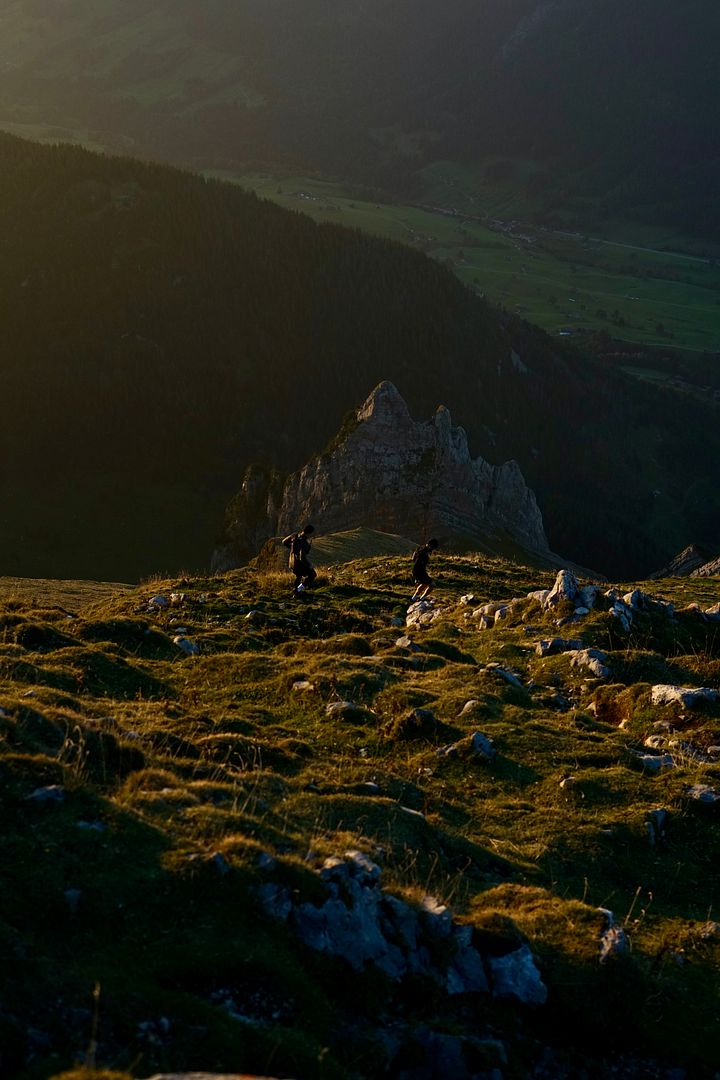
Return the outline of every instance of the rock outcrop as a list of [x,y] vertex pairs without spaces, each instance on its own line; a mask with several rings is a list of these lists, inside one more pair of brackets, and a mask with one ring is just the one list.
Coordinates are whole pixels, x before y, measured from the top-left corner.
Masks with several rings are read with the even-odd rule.
[[671,577],[706,576],[716,575],[720,574],[720,557],[715,557],[715,553],[708,548],[700,545],[691,544],[680,552],[664,567],[649,576],[650,581]]
[[441,405],[429,421],[417,422],[411,418],[406,403],[394,385],[386,381],[376,387],[353,419],[347,420],[334,445],[287,479],[281,492],[275,475],[246,474],[242,489],[229,511],[227,542],[214,556],[215,569],[226,569],[252,554],[251,541],[288,533],[310,519],[326,533],[364,526],[418,539],[436,535],[444,545],[501,549],[504,543],[550,555],[541,515],[533,492],[527,487],[516,461],[494,466],[470,455],[465,430],[452,426],[449,410]]

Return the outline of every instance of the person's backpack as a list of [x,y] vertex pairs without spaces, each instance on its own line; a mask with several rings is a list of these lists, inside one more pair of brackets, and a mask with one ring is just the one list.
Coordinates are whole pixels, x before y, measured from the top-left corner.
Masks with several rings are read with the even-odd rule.
[[304,558],[309,547],[308,541],[299,534],[295,534],[291,539],[290,544],[290,551],[289,564],[291,568],[301,562]]

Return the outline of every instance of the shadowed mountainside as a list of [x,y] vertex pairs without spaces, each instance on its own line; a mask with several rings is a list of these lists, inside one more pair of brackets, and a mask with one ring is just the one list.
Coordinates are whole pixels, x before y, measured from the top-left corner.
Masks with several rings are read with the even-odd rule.
[[618,213],[717,237],[720,225],[717,141],[713,120],[720,104],[714,70],[720,18],[715,0],[550,0],[450,0],[439,14],[436,3],[401,0],[340,5],[330,0],[308,0],[300,5],[283,0],[211,0],[200,7],[189,0],[165,0],[148,11],[142,0],[50,4],[37,0],[16,0],[0,13],[3,62],[0,78],[0,108],[5,121],[60,126],[107,147],[200,168],[231,168],[258,162],[290,170],[315,169],[418,196],[424,187],[423,167],[435,163],[487,164],[488,175],[523,193],[542,216],[574,207],[580,218],[595,224]]
[[383,378],[394,381],[414,415],[430,415],[442,401],[468,434],[471,455],[494,461],[516,460],[539,501],[551,549],[604,573],[636,573],[661,566],[690,540],[714,544],[720,511],[715,471],[720,449],[717,403],[641,383],[554,340],[472,295],[445,268],[401,246],[288,213],[238,189],[165,167],[100,156],[68,147],[44,147],[4,135],[0,140],[0,328],[5,352],[0,378],[4,417],[0,433],[0,556],[6,574],[131,580],[159,569],[205,566],[218,536],[225,507],[251,462],[286,473],[300,467],[334,437],[341,419]]

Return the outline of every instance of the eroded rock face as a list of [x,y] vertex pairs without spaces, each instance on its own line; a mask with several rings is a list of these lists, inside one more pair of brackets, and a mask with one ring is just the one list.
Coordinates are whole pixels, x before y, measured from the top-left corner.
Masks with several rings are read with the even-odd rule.
[[401,535],[419,536],[456,534],[480,540],[492,532],[509,534],[514,541],[532,549],[549,550],[538,506],[515,461],[494,467],[481,458],[471,459],[464,429],[452,426],[449,411],[441,405],[430,422],[414,422],[403,399],[392,383],[383,382],[375,389],[357,414],[358,424],[328,456],[314,459],[286,483],[278,518],[278,532],[289,532],[299,520],[312,519],[322,520],[324,532],[366,526]]
[[364,527],[421,539],[435,534],[444,542],[459,540],[466,544],[504,538],[537,552],[550,551],[537,502],[514,460],[494,467],[480,457],[471,458],[464,429],[452,426],[449,411],[441,405],[431,420],[418,423],[411,418],[405,401],[392,383],[386,381],[376,387],[358,412],[355,424],[346,424],[335,445],[288,478],[280,491],[277,476],[247,472],[242,488],[228,512],[227,542],[215,554],[214,569],[225,569],[259,547],[263,537],[286,535],[308,520],[321,523],[323,533]]

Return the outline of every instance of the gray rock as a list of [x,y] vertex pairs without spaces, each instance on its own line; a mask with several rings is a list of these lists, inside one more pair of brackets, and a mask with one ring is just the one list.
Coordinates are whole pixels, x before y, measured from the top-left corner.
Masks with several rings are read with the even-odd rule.
[[720,792],[715,788],[706,784],[699,783],[691,786],[686,791],[686,796],[690,801],[698,803],[704,806],[717,808],[720,804]]
[[24,798],[25,800],[43,804],[56,804],[64,802],[66,791],[61,785],[51,785],[38,788]]
[[475,708],[481,703],[476,699],[471,699],[466,702],[458,715],[461,717],[465,716],[474,711]]
[[629,632],[633,621],[633,609],[622,601],[616,599],[609,613],[611,618],[617,621],[625,632]]
[[606,927],[600,939],[600,963],[603,964],[613,958],[628,951],[628,941],[623,928],[616,925],[613,913],[608,908],[598,908],[600,912],[606,916]]
[[440,615],[440,609],[436,609],[430,601],[421,600],[410,605],[407,611],[406,618],[406,627],[429,625]]
[[199,646],[194,642],[182,635],[176,635],[173,639],[173,643],[187,656],[197,656],[200,652]]
[[287,888],[273,882],[267,882],[257,887],[256,891],[262,905],[268,915],[283,922],[287,920],[293,908],[291,894]]
[[410,637],[405,635],[400,637],[396,640],[395,645],[398,648],[402,648],[414,651],[418,651],[420,647],[415,645]]
[[669,705],[676,704],[686,708],[693,708],[705,703],[716,703],[720,698],[718,691],[707,687],[695,688],[689,688],[666,684],[659,684],[652,687],[651,698],[653,705]]
[[349,701],[339,701],[327,704],[325,711],[327,716],[342,715],[359,711],[360,707]]
[[513,673],[495,661],[487,664],[485,670],[493,674],[497,675],[510,685],[517,688],[524,688],[521,680]]
[[474,732],[471,737],[470,746],[473,754],[487,758],[489,760],[493,760],[497,757],[497,752],[491,739],[480,732]]
[[440,903],[435,897],[425,896],[421,903],[420,916],[425,928],[431,937],[441,939],[448,938],[452,931],[452,915],[446,906]]
[[530,592],[527,595],[527,599],[534,600],[541,604],[544,607],[550,592],[549,588]]
[[578,596],[580,606],[588,609],[588,611],[593,609],[600,591],[599,587],[595,585],[588,585],[579,589]]
[[630,751],[637,763],[645,770],[652,773],[657,773],[675,768],[676,764],[671,754],[660,755],[644,754],[639,751]]
[[375,388],[357,414],[357,425],[329,454],[314,459],[285,483],[276,521],[265,535],[286,535],[299,520],[321,517],[325,532],[367,527],[405,536],[463,533],[481,540],[500,530],[525,547],[545,551],[549,549],[535,497],[527,487],[515,461],[494,468],[481,458],[471,459],[464,429],[452,427],[449,411],[441,406],[429,422],[414,422],[403,399],[393,384],[385,381]]
[[648,838],[651,845],[652,846],[665,840],[666,828],[669,816],[667,810],[662,808],[658,808],[653,810],[648,814],[647,825]]
[[571,571],[566,569],[559,572],[552,588],[544,601],[543,606],[546,610],[554,608],[563,602],[575,603],[578,597],[579,587],[576,577]]
[[572,655],[570,660],[571,666],[587,668],[596,678],[608,678],[610,674],[610,670],[606,662],[608,658],[605,653],[593,648],[579,650]]
[[543,982],[531,951],[526,944],[522,947],[502,957],[492,957],[488,960],[491,976],[493,997],[500,999],[511,999],[526,1005],[535,1006],[543,1005],[547,999],[547,989]]
[[566,652],[582,650],[582,640],[578,639],[565,639],[557,638],[543,639],[538,641],[535,648],[536,654],[542,657],[555,655]]
[[456,946],[456,952],[448,968],[446,976],[446,988],[449,995],[453,996],[469,993],[487,993],[489,989],[487,977],[481,956],[472,944],[472,927],[455,925],[452,931],[452,939]]
[[165,595],[155,595],[148,602],[148,609],[153,610],[164,610],[170,606],[170,601]]

